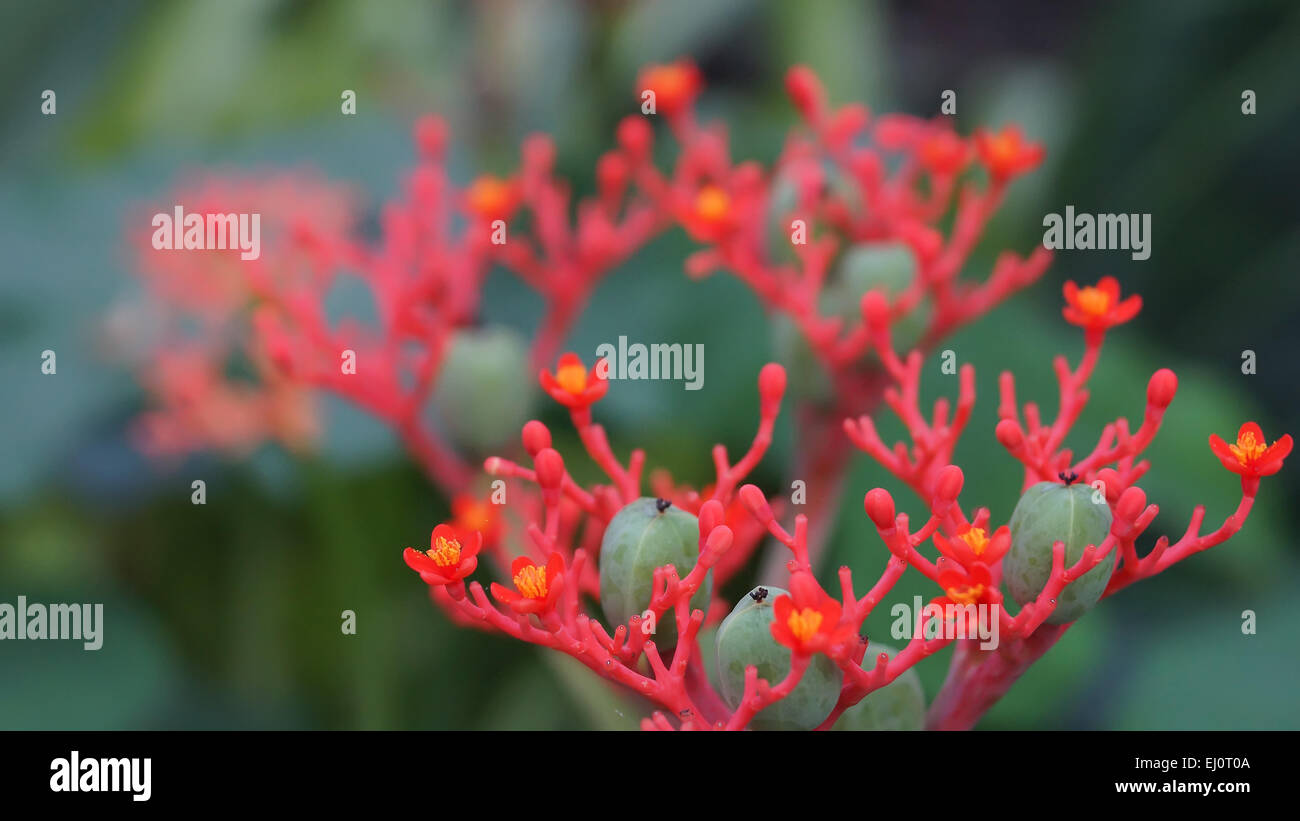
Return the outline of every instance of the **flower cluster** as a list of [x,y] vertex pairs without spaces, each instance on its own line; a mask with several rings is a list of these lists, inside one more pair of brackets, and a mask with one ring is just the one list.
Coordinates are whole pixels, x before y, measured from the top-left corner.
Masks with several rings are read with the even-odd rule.
[[[1149,465],[1142,459],[1178,389],[1174,373],[1160,369],[1148,381],[1144,419],[1135,430],[1122,418],[1102,427],[1095,447],[1080,459],[1063,444],[1083,409],[1106,335],[1142,309],[1110,276],[1091,286],[1065,285],[1064,318],[1084,331],[1084,352],[1077,366],[1058,356],[1059,412],[1047,421],[1035,403],[1018,404],[1013,375],[1003,373],[995,439],[1024,466],[1024,496],[1008,523],[962,503],[964,475],[951,459],[975,403],[974,368],[961,368],[955,397],[922,409],[918,390],[924,355],[937,341],[1043,275],[1052,257],[1040,246],[1024,257],[1004,250],[986,278],[962,274],[1011,183],[1040,164],[1045,150],[1012,125],[963,137],[947,122],[831,105],[813,72],[798,66],[787,74],[787,90],[801,121],[772,167],[732,159],[726,130],[695,116],[703,79],[693,63],[681,61],[644,70],[636,90],[654,105],[619,122],[613,147],[596,160],[596,193],[575,202],[555,173],[555,145],[545,136],[527,138],[516,173],[456,185],[446,173],[446,128],[430,117],[414,128],[421,158],[399,199],[383,206],[378,240],[360,239],[351,198],[310,181],[216,183],[194,211],[234,212],[251,199],[270,220],[261,259],[143,253],[142,265],[173,335],[140,365],[158,405],[145,424],[159,450],[247,446],[267,437],[301,445],[311,433],[310,396],[321,389],[347,398],[389,423],[452,502],[452,519],[434,527],[427,550],[407,548],[403,557],[451,619],[562,652],[659,706],[642,726],[653,729],[862,726],[859,704],[905,687],[916,662],[954,643],[949,679],[917,726],[969,728],[1078,617],[1102,598],[1232,536],[1243,526],[1263,477],[1278,471],[1292,444],[1288,435],[1270,444],[1255,423],[1243,425],[1233,445],[1211,436],[1211,452],[1242,479],[1242,501],[1221,526],[1202,535],[1203,508],[1176,542],[1163,537],[1141,558],[1135,545],[1158,511],[1138,485]],[[757,431],[743,456],[713,449],[714,475],[701,488],[647,468],[642,449],[619,459],[593,411],[610,389],[606,364],[559,351],[601,277],[656,235],[677,226],[701,246],[684,263],[692,278],[723,270],[740,279],[769,308],[780,358],[757,376]],[[884,488],[867,491],[863,506],[888,553],[883,571],[863,593],[844,566],[833,594],[817,578],[852,447],[868,454],[913,492],[929,512],[917,528]],[[482,281],[490,267],[502,266],[542,296],[545,310],[531,344],[479,325]],[[933,581],[937,593],[906,646],[894,652],[863,636],[863,623],[909,568]],[[808,502],[787,526],[783,506],[746,481],[771,444],[776,418],[787,401],[796,407],[794,475],[806,481]],[[566,409],[585,455],[605,477],[584,485],[574,478],[545,424],[528,418],[529,395],[502,397],[499,385],[528,386]],[[336,286],[359,279],[376,309],[372,321],[335,320],[325,308]],[[721,594],[770,536],[775,546],[759,567],[760,580],[787,579],[786,587],[760,586],[735,603]],[[474,494],[474,459],[486,453],[485,474],[506,484],[508,505]],[[882,404],[901,421],[908,440],[887,445],[873,419]],[[678,148],[670,169],[655,164],[656,119]],[[990,650],[971,638],[978,618],[994,619],[1002,645]],[[701,661],[701,630],[712,629],[719,662],[712,678]],[[253,376],[234,388],[227,375],[233,357]],[[197,314],[202,319],[196,341],[175,339]],[[471,576],[486,569],[498,577],[486,587]]]

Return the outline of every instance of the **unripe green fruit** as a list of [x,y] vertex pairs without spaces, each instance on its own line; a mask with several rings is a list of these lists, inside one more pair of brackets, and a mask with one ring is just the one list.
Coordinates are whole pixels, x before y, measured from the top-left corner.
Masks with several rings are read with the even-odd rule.
[[[908,289],[917,276],[916,258],[909,245],[897,242],[887,243],[874,242],[855,245],[847,250],[837,265],[839,313],[849,319],[859,317],[861,297],[870,290],[883,290],[892,304]],[[913,310],[891,326],[895,350],[907,350],[918,340],[928,323],[930,311],[929,302],[923,299]]]
[[454,335],[439,372],[434,399],[438,417],[453,439],[464,448],[479,453],[487,453],[515,441],[522,426],[528,420],[534,379],[529,370],[527,346],[523,339],[511,329],[499,327],[463,329]]
[[[612,518],[603,535],[599,560],[600,593],[602,609],[612,629],[627,622],[633,616],[642,614],[651,602],[654,570],[671,563],[682,579],[694,568],[699,556],[699,527],[697,517],[669,503],[649,497],[642,497],[627,505]],[[655,624],[652,638],[661,649],[675,646],[677,637],[675,613],[669,609]],[[712,576],[711,570],[690,600],[691,609],[706,609],[711,598]]]
[[[807,240],[812,241],[813,226],[810,221],[810,215],[800,215],[794,212],[798,202],[799,187],[796,180],[796,172],[788,170],[777,176],[772,187],[766,214],[767,246],[770,259],[774,264],[795,265],[799,262],[793,246],[793,220],[801,218],[805,220]],[[824,182],[829,194],[844,202],[852,213],[857,214],[862,212],[862,200],[857,183],[830,161],[822,162]]]
[[[732,709],[737,708],[743,699],[746,667],[754,664],[760,677],[775,686],[785,678],[790,669],[791,650],[774,639],[770,630],[774,615],[773,601],[788,592],[776,587],[758,587],[743,597],[718,628],[716,640],[718,673],[718,681],[723,698]],[[813,656],[799,683],[790,694],[756,714],[750,724],[755,730],[812,730],[823,722],[836,704],[844,675],[827,656],[818,653]]]
[[[1003,571],[1009,593],[1021,607],[1031,601],[1041,592],[1051,574],[1053,543],[1058,540],[1065,543],[1065,567],[1070,567],[1079,560],[1088,545],[1100,545],[1109,532],[1113,516],[1107,504],[1094,502],[1094,489],[1086,484],[1067,485],[1057,482],[1041,482],[1028,489],[1017,504],[1009,523],[1012,545],[1003,562]],[[1065,624],[1075,620],[1098,602],[1109,580],[1115,563],[1113,550],[1100,564],[1065,587],[1057,598],[1057,607],[1046,620],[1050,624]]]
[[[861,296],[872,290],[882,290],[893,302],[908,288],[916,276],[915,255],[907,244],[871,242],[852,246],[839,258],[820,296],[818,309],[822,316],[842,318],[845,328],[852,328],[861,321]],[[824,403],[833,398],[833,388],[822,366],[800,330],[785,314],[777,314],[772,324],[773,346],[777,359],[785,366],[790,378],[790,394],[807,400]],[[930,309],[928,300],[922,299],[915,308],[891,327],[895,350],[907,350],[918,341],[929,321]]]
[[[926,707],[924,693],[918,673],[912,667],[884,687],[874,691],[857,704],[845,710],[834,726],[835,730],[869,731],[880,730],[898,731],[925,729]],[[863,668],[874,669],[879,654],[884,652],[892,659],[899,651],[889,646],[871,640],[863,660]]]

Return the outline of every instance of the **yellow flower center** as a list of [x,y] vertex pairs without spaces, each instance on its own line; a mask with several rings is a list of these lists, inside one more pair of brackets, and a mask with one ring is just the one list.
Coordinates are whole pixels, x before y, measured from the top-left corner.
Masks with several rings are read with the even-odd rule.
[[983,584],[975,585],[964,584],[958,587],[950,588],[946,591],[949,598],[954,602],[961,605],[967,605],[977,603],[986,588]]
[[433,548],[425,554],[430,558],[440,567],[453,567],[459,564],[461,555],[461,546],[458,540],[453,538],[449,539],[439,535],[435,540]]
[[723,219],[728,215],[730,207],[730,196],[718,186],[710,185],[704,187],[698,192],[695,203],[695,210],[698,217],[709,222],[717,222]]
[[821,612],[812,608],[804,608],[804,609],[792,612],[787,620],[787,625],[796,638],[801,642],[806,641],[816,634],[822,623],[823,617]]
[[1107,292],[1095,287],[1090,286],[1080,289],[1077,295],[1077,305],[1084,313],[1094,316],[1101,316],[1107,313],[1111,307],[1111,297]]
[[988,544],[987,535],[985,529],[972,527],[964,533],[960,534],[960,538],[968,545],[976,556],[981,556]]
[[479,177],[471,186],[468,193],[468,200],[471,208],[477,213],[484,216],[496,216],[506,209],[510,196],[509,186],[503,181],[494,177]]
[[556,380],[562,389],[571,394],[581,394],[587,386],[587,371],[584,365],[577,363],[562,365],[557,371]]
[[992,141],[991,149],[994,156],[1001,163],[1012,163],[1017,157],[1021,147],[1020,141],[1016,132],[1006,132],[995,137]]
[[1252,432],[1245,432],[1240,435],[1236,444],[1228,447],[1243,467],[1260,459],[1268,449],[1265,442],[1257,440]]
[[548,590],[547,586],[546,567],[538,565],[531,565],[524,568],[517,574],[513,578],[514,583],[519,592],[525,597],[531,599],[538,599],[545,598]]

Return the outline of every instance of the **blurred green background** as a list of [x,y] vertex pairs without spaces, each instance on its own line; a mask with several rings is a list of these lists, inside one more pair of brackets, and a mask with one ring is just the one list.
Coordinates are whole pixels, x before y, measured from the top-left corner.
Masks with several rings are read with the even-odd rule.
[[[1016,502],[1020,471],[993,440],[998,372],[1015,371],[1021,397],[1056,406],[1050,354],[1080,354],[1080,334],[1060,320],[1060,283],[1113,274],[1147,301],[1142,315],[1109,338],[1075,446],[1117,415],[1140,419],[1147,376],[1161,365],[1177,370],[1182,388],[1149,455],[1155,466],[1144,485],[1162,513],[1151,533],[1180,534],[1196,502],[1217,522],[1236,504],[1238,482],[1211,457],[1205,438],[1256,418],[1270,437],[1300,430],[1296,385],[1300,166],[1293,153],[1300,122],[1300,9],[1287,2],[990,3],[660,0],[656,3],[238,0],[159,2],[8,3],[0,59],[8,103],[0,111],[0,386],[0,600],[104,601],[105,648],[88,654],[76,642],[0,642],[0,728],[632,728],[646,707],[617,695],[565,658],[449,625],[399,558],[404,545],[421,546],[448,508],[382,427],[351,408],[328,402],[328,432],[317,455],[298,460],[270,447],[241,463],[199,455],[172,471],[147,463],[125,439],[143,399],[130,374],[99,354],[98,322],[134,285],[123,238],[126,216],[192,168],[315,168],[366,193],[372,206],[394,193],[412,158],[408,127],[419,113],[439,111],[455,129],[454,175],[509,171],[521,136],[542,129],[557,137],[561,171],[590,192],[593,158],[635,103],[634,76],[641,64],[692,55],[710,81],[703,111],[728,120],[737,156],[773,160],[794,117],[782,91],[785,68],[800,61],[820,71],[835,102],[864,101],[874,110],[934,115],[943,89],[957,90],[959,130],[1015,120],[1049,148],[1047,165],[1017,186],[966,274],[983,277],[999,248],[1027,251],[1040,239],[1044,212],[1151,212],[1154,252],[1142,263],[1122,251],[1062,252],[1042,282],[950,340],[959,360],[976,364],[980,402],[956,461],[966,467],[968,504],[985,503],[1003,520]],[[1246,530],[1231,542],[1108,601],[1080,623],[984,720],[982,728],[1299,728],[1296,471],[1292,464],[1265,488]],[[637,444],[687,482],[706,483],[712,443],[743,447],[755,424],[754,374],[772,354],[760,303],[726,276],[692,284],[680,271],[690,242],[674,231],[608,278],[569,341],[580,352],[625,333],[632,339],[704,342],[708,355],[706,390],[685,393],[676,383],[621,383],[597,411],[620,453]],[[834,538],[834,559],[873,579],[886,557],[859,505],[863,491],[884,484],[914,513],[920,506],[863,456],[854,465]],[[537,302],[512,279],[489,282],[486,316],[530,330]],[[785,486],[790,432],[787,422],[756,480],[771,490]],[[932,698],[947,666],[946,651],[919,667]],[[955,384],[928,368],[926,395],[955,394]],[[894,600],[934,592],[909,573]],[[357,90],[358,116],[339,115],[340,90]],[[40,351],[58,350],[58,376],[40,375]],[[208,480],[208,505],[190,505],[191,479]],[[44,88],[58,91],[58,115],[40,115]],[[339,613],[357,611],[358,635],[341,635]],[[1242,89],[1257,92],[1258,114],[1240,113]],[[1258,634],[1242,636],[1241,612],[1257,612]],[[1242,350],[1257,352],[1258,374],[1241,374]],[[890,622],[884,608],[867,626],[881,636]]]

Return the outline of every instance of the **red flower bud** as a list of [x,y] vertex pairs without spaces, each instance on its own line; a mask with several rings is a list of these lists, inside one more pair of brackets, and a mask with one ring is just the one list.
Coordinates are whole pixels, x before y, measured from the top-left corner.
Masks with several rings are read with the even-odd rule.
[[1023,431],[1019,423],[1012,419],[1002,419],[995,428],[995,435],[998,440],[1006,449],[1015,451],[1023,442],[1024,436]]
[[867,493],[864,498],[864,510],[879,530],[884,530],[895,527],[895,504],[889,492],[882,488],[875,488]]
[[653,141],[653,132],[648,122],[642,117],[638,115],[629,115],[622,120],[617,129],[616,138],[619,144],[634,162],[640,162],[648,158]]
[[427,115],[418,119],[414,125],[413,132],[414,139],[421,154],[427,159],[436,161],[441,159],[446,143],[447,131],[445,123],[439,118],[431,115]]
[[786,83],[787,91],[796,107],[804,118],[812,122],[818,121],[825,111],[825,94],[820,82],[812,70],[805,66],[795,66],[787,72]]
[[551,448],[544,448],[538,452],[534,458],[534,462],[539,486],[546,490],[558,489],[562,484],[565,474],[563,459],[558,452]]
[[1176,374],[1171,369],[1163,368],[1153,374],[1148,384],[1147,397],[1150,404],[1160,408],[1165,408],[1172,402],[1178,387],[1178,382]]
[[522,443],[527,453],[535,459],[539,452],[552,446],[552,439],[548,428],[541,421],[531,420],[524,425],[522,432]]
[[869,327],[877,330],[886,328],[889,323],[889,307],[887,298],[881,291],[873,290],[864,294],[861,299],[860,307],[863,318]]
[[955,465],[948,465],[939,472],[935,487],[935,498],[949,502],[954,501],[961,492],[964,482],[964,475],[960,468]]
[[1120,496],[1115,506],[1115,515],[1119,520],[1132,521],[1138,517],[1146,507],[1147,499],[1144,491],[1137,486],[1126,489]]
[[779,403],[782,399],[786,390],[787,378],[784,367],[776,363],[767,363],[760,372],[758,384],[760,395],[764,403]]

